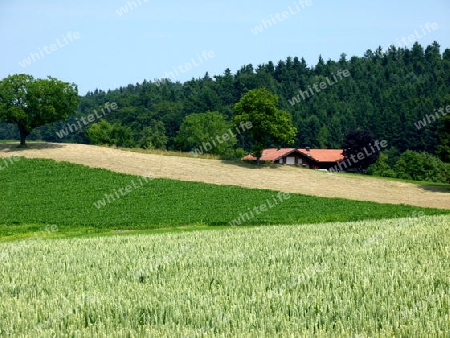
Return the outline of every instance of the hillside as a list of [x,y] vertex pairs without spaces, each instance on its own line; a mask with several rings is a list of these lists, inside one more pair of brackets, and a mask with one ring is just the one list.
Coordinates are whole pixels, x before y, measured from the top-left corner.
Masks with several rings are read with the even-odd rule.
[[193,181],[224,185],[233,185],[251,188],[266,189],[325,197],[339,197],[354,200],[372,201],[381,203],[402,204],[417,206],[450,209],[450,194],[430,190],[425,187],[408,183],[379,179],[371,177],[324,173],[316,171],[289,167],[261,168],[243,166],[218,160],[208,160],[192,158],[135,153],[109,148],[77,144],[31,143],[26,149],[17,148],[17,144],[0,144],[0,157],[17,156],[23,156],[29,158],[44,158],[81,164],[96,168],[102,168],[117,172],[130,174],[187,181]]
[[[443,120],[441,114],[433,115],[440,109],[449,105],[450,49],[441,48],[438,42],[425,46],[416,43],[410,48],[392,48],[384,51],[376,46],[361,56],[347,57],[344,52],[337,60],[324,60],[320,57],[316,65],[307,65],[301,55],[257,65],[247,64],[234,74],[228,69],[222,74],[212,74],[182,83],[167,81],[159,82],[145,81],[106,91],[96,89],[82,97],[76,113],[67,120],[54,123],[35,129],[28,139],[51,142],[90,143],[85,132],[89,124],[67,130],[68,126],[104,108],[106,104],[116,104],[118,108],[102,117],[112,124],[116,123],[121,126],[124,139],[117,141],[120,145],[141,147],[150,134],[166,141],[158,147],[181,151],[191,151],[190,146],[176,141],[176,136],[185,117],[193,114],[217,111],[229,122],[235,114],[233,107],[247,91],[263,86],[278,97],[278,106],[289,113],[297,130],[293,145],[303,148],[307,146],[314,148],[340,148],[346,134],[354,129],[369,129],[378,140],[386,140],[393,152],[411,150],[436,154],[437,146],[442,142],[437,131]],[[2,139],[18,139],[17,126],[0,123],[0,134]],[[236,148],[250,149],[253,141],[244,133],[238,137]],[[322,90],[312,90],[322,82],[328,86]]]

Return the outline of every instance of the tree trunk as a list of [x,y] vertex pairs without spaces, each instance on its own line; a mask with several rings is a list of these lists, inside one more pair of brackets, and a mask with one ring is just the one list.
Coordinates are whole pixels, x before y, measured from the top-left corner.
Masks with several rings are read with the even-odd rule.
[[20,139],[20,146],[26,146],[26,138],[29,134],[29,132],[23,127],[19,125]]

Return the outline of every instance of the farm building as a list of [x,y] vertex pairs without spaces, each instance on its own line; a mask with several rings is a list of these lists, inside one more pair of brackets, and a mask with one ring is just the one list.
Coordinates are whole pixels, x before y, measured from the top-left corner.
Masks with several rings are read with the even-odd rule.
[[[260,161],[270,162],[278,164],[295,165],[313,169],[328,169],[336,165],[339,161],[343,160],[342,149],[317,149],[303,148],[305,149],[297,148],[270,148],[264,150]],[[242,158],[242,160],[247,161],[256,161],[256,156],[248,155]]]

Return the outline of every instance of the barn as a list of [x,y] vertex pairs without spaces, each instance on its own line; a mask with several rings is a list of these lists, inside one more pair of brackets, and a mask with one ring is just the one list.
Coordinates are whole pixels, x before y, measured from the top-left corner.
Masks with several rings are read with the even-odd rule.
[[[260,159],[262,161],[271,163],[300,166],[312,169],[328,169],[336,165],[338,162],[343,160],[342,149],[327,149],[295,148],[270,148],[264,150]],[[242,158],[242,160],[256,162],[256,156],[248,155]]]

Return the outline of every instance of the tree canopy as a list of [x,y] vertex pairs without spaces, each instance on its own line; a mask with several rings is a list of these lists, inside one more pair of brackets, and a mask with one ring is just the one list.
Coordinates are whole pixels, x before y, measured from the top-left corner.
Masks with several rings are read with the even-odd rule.
[[288,112],[278,109],[278,97],[270,92],[265,88],[259,88],[247,92],[234,107],[235,116],[234,121],[236,125],[247,122],[251,122],[252,126],[249,130],[253,143],[252,154],[259,160],[265,148],[272,145],[280,146],[286,144],[293,144],[296,133],[296,129],[292,124],[292,117]]
[[[233,72],[228,68],[221,74],[194,78],[183,83],[167,81],[159,83],[149,80],[106,90],[94,88],[81,98],[79,107],[69,120],[75,121],[108,102],[117,104],[118,109],[104,117],[111,124],[118,123],[131,128],[133,145],[140,146],[145,135],[144,128],[152,126],[152,120],[159,121],[164,124],[167,149],[182,150],[176,140],[182,122],[187,115],[218,111],[226,121],[233,121],[235,113],[233,108],[246,92],[263,87],[278,97],[277,109],[288,112],[297,131],[294,137],[294,147],[315,147],[340,148],[347,133],[357,129],[370,130],[377,140],[388,140],[389,146],[401,153],[410,150],[438,155],[438,147],[446,147],[445,137],[437,132],[444,119],[439,110],[450,105],[450,49],[440,50],[439,43],[435,42],[426,47],[416,43],[410,48],[398,48],[393,46],[386,50],[376,46],[357,56],[349,57],[343,54],[336,60],[321,59],[310,65],[300,56],[287,57],[283,60],[269,60],[265,63],[257,65],[248,64]],[[54,142],[73,142],[84,143],[89,142],[84,129],[60,139],[56,132],[65,127],[64,122],[56,122],[34,129],[27,139],[39,139]],[[293,105],[288,102],[300,93],[328,80],[332,85]],[[14,124],[0,124],[0,139],[17,139],[20,131]],[[254,142],[248,132],[237,136],[235,148],[252,149]],[[336,82],[333,77],[340,71],[348,71],[350,75]]]
[[153,118],[150,122],[149,126],[145,127],[142,132],[142,137],[139,144],[140,147],[146,149],[165,149],[167,144],[168,139],[165,133],[165,129],[163,121],[158,121]]
[[129,147],[133,145],[132,135],[133,135],[130,127],[122,125],[119,123],[110,124],[107,120],[102,119],[99,123],[94,123],[88,127],[86,133],[91,144],[109,145],[122,146]]
[[342,146],[344,158],[343,164],[349,165],[346,169],[354,169],[360,172],[365,171],[370,165],[375,163],[379,157],[384,145],[383,141],[376,140],[373,134],[367,130],[356,130],[347,134]]
[[79,101],[76,85],[67,83],[51,77],[47,79],[34,79],[31,75],[21,74],[8,76],[0,82],[0,119],[7,123],[13,123],[17,125],[20,133],[20,142],[24,147],[26,138],[31,132],[35,128],[66,118],[73,114]]
[[176,141],[180,149],[186,151],[191,151],[195,155],[206,153],[220,155],[225,154],[235,145],[237,141],[234,133],[229,131],[232,124],[225,120],[224,116],[218,112],[207,112],[205,113],[192,114],[185,117],[182,123],[176,139]]

